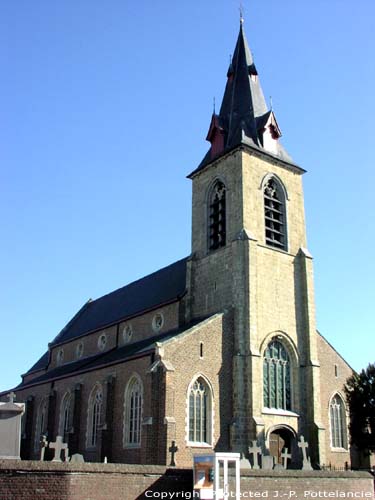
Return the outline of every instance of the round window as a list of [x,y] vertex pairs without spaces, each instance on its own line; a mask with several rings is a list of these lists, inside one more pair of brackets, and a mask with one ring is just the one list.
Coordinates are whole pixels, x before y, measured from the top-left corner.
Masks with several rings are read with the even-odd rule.
[[84,342],[80,342],[76,347],[76,358],[78,359],[82,357],[84,348],[83,343]]
[[58,365],[62,364],[64,357],[64,353],[63,349],[60,349],[57,354],[57,363]]
[[131,325],[129,324],[125,326],[123,330],[123,339],[125,343],[130,341],[132,337],[133,333],[133,330]]
[[152,323],[152,327],[155,332],[157,332],[161,330],[163,326],[164,322],[164,318],[162,314],[161,313],[157,313],[153,318]]
[[102,334],[99,336],[98,343],[98,348],[103,351],[106,346],[107,340],[106,334]]

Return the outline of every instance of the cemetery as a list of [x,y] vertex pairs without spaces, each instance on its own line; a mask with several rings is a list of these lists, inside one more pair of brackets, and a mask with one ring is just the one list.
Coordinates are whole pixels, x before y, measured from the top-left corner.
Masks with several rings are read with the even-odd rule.
[[[274,457],[264,453],[256,441],[252,442],[246,458],[237,453],[195,454],[191,469],[178,467],[178,448],[173,440],[169,448],[170,458],[170,467],[151,465],[109,464],[105,458],[104,463],[87,463],[81,454],[70,455],[68,446],[59,435],[51,443],[42,435],[40,461],[20,461],[21,417],[24,411],[24,404],[14,402],[14,394],[10,392],[7,403],[0,403],[0,498],[8,500],[35,500],[47,498],[54,500],[82,500],[88,498],[92,500],[102,500],[115,497],[128,499],[157,498],[195,498],[205,500],[224,500],[246,498],[279,498],[299,500],[305,498],[374,498],[374,482],[370,473],[350,471],[332,472],[313,470],[308,452],[309,444],[301,435],[298,444],[301,468],[297,470],[288,468],[292,458],[287,448],[282,451],[282,463],[275,463]],[[51,460],[45,460],[47,449],[51,451]]]

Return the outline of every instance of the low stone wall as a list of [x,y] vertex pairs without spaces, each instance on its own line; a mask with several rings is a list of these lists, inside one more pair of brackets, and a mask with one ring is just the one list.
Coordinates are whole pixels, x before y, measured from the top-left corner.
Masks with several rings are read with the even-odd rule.
[[[160,466],[92,463],[72,464],[32,461],[3,460],[0,463],[0,500],[139,500],[148,498],[168,500],[189,500],[193,498],[192,489],[192,471],[188,469],[168,468]],[[317,498],[374,498],[374,487],[373,478],[369,473],[363,472],[280,471],[247,471],[241,471],[241,498],[264,498],[280,500],[311,500]],[[230,478],[231,496],[234,491],[234,479],[231,474]]]

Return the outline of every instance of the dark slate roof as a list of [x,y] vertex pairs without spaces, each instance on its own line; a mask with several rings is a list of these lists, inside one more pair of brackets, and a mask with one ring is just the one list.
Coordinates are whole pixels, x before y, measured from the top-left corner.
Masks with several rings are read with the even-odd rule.
[[[241,23],[238,37],[232,60],[227,73],[227,82],[219,114],[217,117],[220,129],[224,136],[224,154],[243,144],[265,153],[270,156],[276,156],[264,150],[261,138],[261,125],[267,121],[270,113],[267,107],[254,61]],[[209,163],[217,158],[213,158],[210,149],[200,164],[188,177],[192,177],[197,172],[204,169]],[[296,166],[280,143],[277,158]]]
[[45,369],[47,367],[48,363],[49,355],[48,351],[46,352],[45,352],[33,366],[29,369],[27,373],[30,373]]
[[171,338],[180,336],[193,326],[201,322],[202,317],[181,328],[172,330],[140,341],[135,343],[126,345],[103,352],[88,358],[83,358],[75,362],[64,364],[48,371],[37,377],[27,382],[19,384],[15,389],[19,390],[32,385],[37,385],[52,380],[78,374],[76,372],[83,372],[97,369],[101,367],[126,361],[127,360],[146,355],[152,352],[155,347],[156,342],[160,342],[165,341]]
[[[131,283],[100,298],[87,302],[70,322],[64,328],[52,342],[51,346],[65,342],[110,325],[143,312],[174,301],[183,296],[186,289],[186,258],[176,262],[141,279]],[[32,371],[35,371],[35,364]]]

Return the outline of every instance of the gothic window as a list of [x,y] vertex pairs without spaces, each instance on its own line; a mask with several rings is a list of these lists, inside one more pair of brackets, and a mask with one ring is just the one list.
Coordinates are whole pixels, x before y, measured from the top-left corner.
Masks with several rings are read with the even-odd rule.
[[47,434],[47,429],[47,398],[44,398],[41,402],[38,409],[37,417],[36,421],[35,438],[35,442],[34,446],[35,450],[39,450],[42,436]]
[[347,448],[346,420],[345,409],[344,403],[341,397],[336,394],[332,399],[330,403],[330,420],[331,440],[331,444],[332,448]]
[[200,376],[193,384],[190,388],[188,400],[189,422],[189,442],[194,443],[211,443],[211,392],[206,382]]
[[278,409],[291,410],[291,389],[290,366],[290,362],[288,354],[285,348],[279,341],[273,340],[267,347],[264,354],[263,371],[263,383],[264,407]]
[[97,443],[99,431],[101,425],[103,406],[103,393],[101,387],[98,385],[96,385],[91,393],[89,400],[88,413],[87,438],[87,447],[95,447]]
[[209,250],[215,250],[226,245],[226,190],[225,186],[221,181],[217,181],[211,191],[209,199]]
[[285,198],[283,191],[278,181],[274,178],[270,178],[265,185],[264,190],[265,229],[266,244],[283,250],[287,250],[286,236]]
[[59,434],[63,437],[64,441],[67,442],[67,435],[70,429],[71,425],[71,407],[72,397],[69,392],[64,395],[61,403],[60,414],[59,430]]
[[143,386],[141,380],[135,375],[129,382],[125,392],[124,409],[124,447],[133,447],[140,446],[141,440],[141,426],[142,416],[143,394]]

